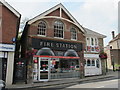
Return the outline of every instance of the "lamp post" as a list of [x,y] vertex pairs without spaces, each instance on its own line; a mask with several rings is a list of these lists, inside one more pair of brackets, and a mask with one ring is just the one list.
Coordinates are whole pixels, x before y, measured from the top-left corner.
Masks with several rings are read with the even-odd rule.
[[112,63],[114,73],[115,71],[114,60],[113,55],[111,55]]

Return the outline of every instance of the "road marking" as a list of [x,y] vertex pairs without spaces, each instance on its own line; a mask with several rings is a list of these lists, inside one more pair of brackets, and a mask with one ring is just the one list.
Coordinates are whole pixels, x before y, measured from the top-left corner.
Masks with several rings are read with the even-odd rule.
[[95,87],[98,88],[103,88],[105,86],[101,86],[99,87]]

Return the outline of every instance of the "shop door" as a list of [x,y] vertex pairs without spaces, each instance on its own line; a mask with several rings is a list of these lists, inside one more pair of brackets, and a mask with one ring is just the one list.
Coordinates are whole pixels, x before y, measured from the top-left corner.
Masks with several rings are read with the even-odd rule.
[[6,81],[4,80],[6,80],[6,76],[7,66],[7,58],[3,58],[2,61],[2,80]]
[[39,81],[48,81],[49,79],[50,74],[49,71],[49,64],[50,60],[49,59],[51,58],[39,58],[39,74],[38,78],[39,76]]

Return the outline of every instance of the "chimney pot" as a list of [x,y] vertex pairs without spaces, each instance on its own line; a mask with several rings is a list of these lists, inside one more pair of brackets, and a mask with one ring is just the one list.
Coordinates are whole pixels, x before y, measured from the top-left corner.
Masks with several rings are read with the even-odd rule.
[[114,31],[112,31],[112,37],[114,40],[115,35]]

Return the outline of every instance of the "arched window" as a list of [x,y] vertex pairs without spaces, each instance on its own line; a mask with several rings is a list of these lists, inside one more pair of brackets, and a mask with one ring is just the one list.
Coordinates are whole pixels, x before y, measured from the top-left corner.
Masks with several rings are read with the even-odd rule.
[[88,59],[87,62],[87,66],[91,66],[90,63],[90,59]]
[[91,38],[91,45],[94,45],[94,40],[95,39]]
[[90,38],[88,37],[86,38],[87,46],[91,45],[90,44]]
[[96,61],[92,60],[92,66],[95,66],[95,62]]
[[71,39],[73,40],[77,40],[77,32],[75,28],[71,28],[70,32],[71,30]]
[[64,24],[60,21],[55,21],[54,26],[54,37],[63,38],[64,36]]
[[43,21],[41,21],[38,25],[38,35],[42,35],[45,36],[46,34],[46,23]]
[[95,40],[95,45],[98,45],[98,41],[96,37]]

